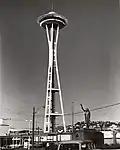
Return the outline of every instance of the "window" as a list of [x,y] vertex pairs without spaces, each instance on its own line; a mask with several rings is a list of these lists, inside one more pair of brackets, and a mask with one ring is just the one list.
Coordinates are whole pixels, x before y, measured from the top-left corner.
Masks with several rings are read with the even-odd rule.
[[70,144],[61,144],[60,146],[60,150],[79,150],[79,144],[76,144],[72,143]]

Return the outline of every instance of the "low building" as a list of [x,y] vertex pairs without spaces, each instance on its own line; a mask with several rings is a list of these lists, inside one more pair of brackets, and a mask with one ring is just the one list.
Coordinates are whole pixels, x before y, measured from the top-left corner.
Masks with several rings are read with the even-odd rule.
[[0,136],[0,149],[3,148],[8,148],[12,143],[12,137],[10,136]]
[[[104,135],[104,144],[108,144],[109,145],[114,144],[113,135],[113,131],[109,130],[110,131],[101,131]],[[116,140],[117,144],[120,144],[120,135],[119,131],[116,135]]]

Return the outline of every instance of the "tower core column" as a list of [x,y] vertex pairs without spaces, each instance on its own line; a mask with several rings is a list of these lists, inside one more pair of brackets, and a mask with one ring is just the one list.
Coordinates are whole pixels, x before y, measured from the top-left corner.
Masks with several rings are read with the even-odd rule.
[[[57,50],[58,38],[60,29],[61,29],[67,25],[67,19],[64,17],[54,12],[50,12],[42,16],[40,16],[37,20],[37,22],[45,29],[47,37],[49,50],[49,56],[48,73],[47,83],[46,96],[45,112],[44,123],[44,133],[56,132],[55,131],[55,124],[56,116],[60,116],[62,117],[64,132],[66,132],[66,130],[64,114],[63,104],[61,91],[59,74],[57,60]],[[58,94],[60,105],[61,112],[60,113],[56,113],[55,110],[55,95]]]

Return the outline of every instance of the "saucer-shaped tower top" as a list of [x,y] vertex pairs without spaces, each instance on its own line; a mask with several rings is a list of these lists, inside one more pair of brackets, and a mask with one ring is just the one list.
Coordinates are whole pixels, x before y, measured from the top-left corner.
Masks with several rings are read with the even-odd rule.
[[62,16],[59,14],[55,12],[52,11],[50,12],[39,17],[38,16],[37,23],[40,24],[40,27],[41,25],[44,29],[46,25],[50,26],[49,25],[51,26],[52,23],[55,23],[53,24],[58,26],[58,24],[60,29],[66,26],[68,22],[66,18],[63,16]]

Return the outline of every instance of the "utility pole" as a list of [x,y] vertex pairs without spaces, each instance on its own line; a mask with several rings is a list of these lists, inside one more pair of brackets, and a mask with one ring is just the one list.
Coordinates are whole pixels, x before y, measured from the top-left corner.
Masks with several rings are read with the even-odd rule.
[[44,106],[39,106],[41,107],[36,110],[35,111],[35,107],[33,107],[33,113],[32,117],[33,115],[32,124],[32,150],[34,150],[34,136],[35,124],[35,116],[39,109],[42,107],[44,108]]
[[36,120],[36,131],[37,129],[37,118]]
[[74,102],[72,102],[72,133],[74,129]]
[[39,140],[40,142],[39,137],[39,125],[37,129],[38,129],[38,143],[39,145]]
[[33,114],[32,127],[32,150],[34,150],[34,131],[35,119],[35,107],[33,107]]

